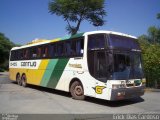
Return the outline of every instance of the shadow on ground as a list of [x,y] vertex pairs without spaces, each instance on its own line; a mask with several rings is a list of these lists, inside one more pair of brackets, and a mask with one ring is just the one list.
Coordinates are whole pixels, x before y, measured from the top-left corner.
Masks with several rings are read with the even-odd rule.
[[[86,97],[84,101],[89,102],[96,104],[102,105],[110,107],[118,107],[125,106],[138,103],[143,102],[144,102],[144,99],[140,97],[130,99],[117,101],[109,101],[95,98],[91,97]],[[46,92],[58,95],[61,95],[62,96],[71,98],[71,94],[70,93],[58,90],[47,88],[33,85],[29,85],[26,87],[33,89],[35,89],[39,91]],[[16,82],[12,82],[12,83],[16,84]]]
[[99,99],[88,97],[86,99],[87,102],[91,102],[96,104],[112,107],[118,107],[125,106],[133,104],[139,103],[144,101],[144,99],[140,97],[130,99],[117,101],[110,101]]

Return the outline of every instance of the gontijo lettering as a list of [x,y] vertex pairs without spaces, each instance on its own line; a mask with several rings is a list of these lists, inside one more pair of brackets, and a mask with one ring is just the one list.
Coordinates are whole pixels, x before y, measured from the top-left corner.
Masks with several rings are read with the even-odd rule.
[[29,67],[27,66],[32,67],[36,67],[36,62],[34,61],[32,62],[21,62],[21,66],[25,67]]

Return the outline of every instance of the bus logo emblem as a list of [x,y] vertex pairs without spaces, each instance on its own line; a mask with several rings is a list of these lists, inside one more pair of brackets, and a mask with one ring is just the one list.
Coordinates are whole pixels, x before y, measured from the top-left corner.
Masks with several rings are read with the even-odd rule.
[[95,86],[97,87],[93,87],[93,88],[97,94],[102,94],[104,88],[107,88],[104,86]]

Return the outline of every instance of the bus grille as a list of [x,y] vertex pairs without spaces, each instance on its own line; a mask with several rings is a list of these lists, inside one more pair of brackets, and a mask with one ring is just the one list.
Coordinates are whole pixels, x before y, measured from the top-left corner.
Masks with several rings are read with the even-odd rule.
[[127,87],[133,87],[135,85],[133,84],[126,84]]

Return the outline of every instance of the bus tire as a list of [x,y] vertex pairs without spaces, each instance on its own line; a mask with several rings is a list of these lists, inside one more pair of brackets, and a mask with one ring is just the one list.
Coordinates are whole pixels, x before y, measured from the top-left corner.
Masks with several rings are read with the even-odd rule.
[[21,78],[19,72],[16,77],[16,80],[17,84],[21,86]]
[[23,87],[27,87],[27,79],[25,74],[23,74],[21,78],[22,84]]
[[71,96],[72,94],[73,99],[80,100],[84,100],[85,96],[84,97],[84,92],[82,84],[78,81],[74,81],[71,85],[70,90]]

